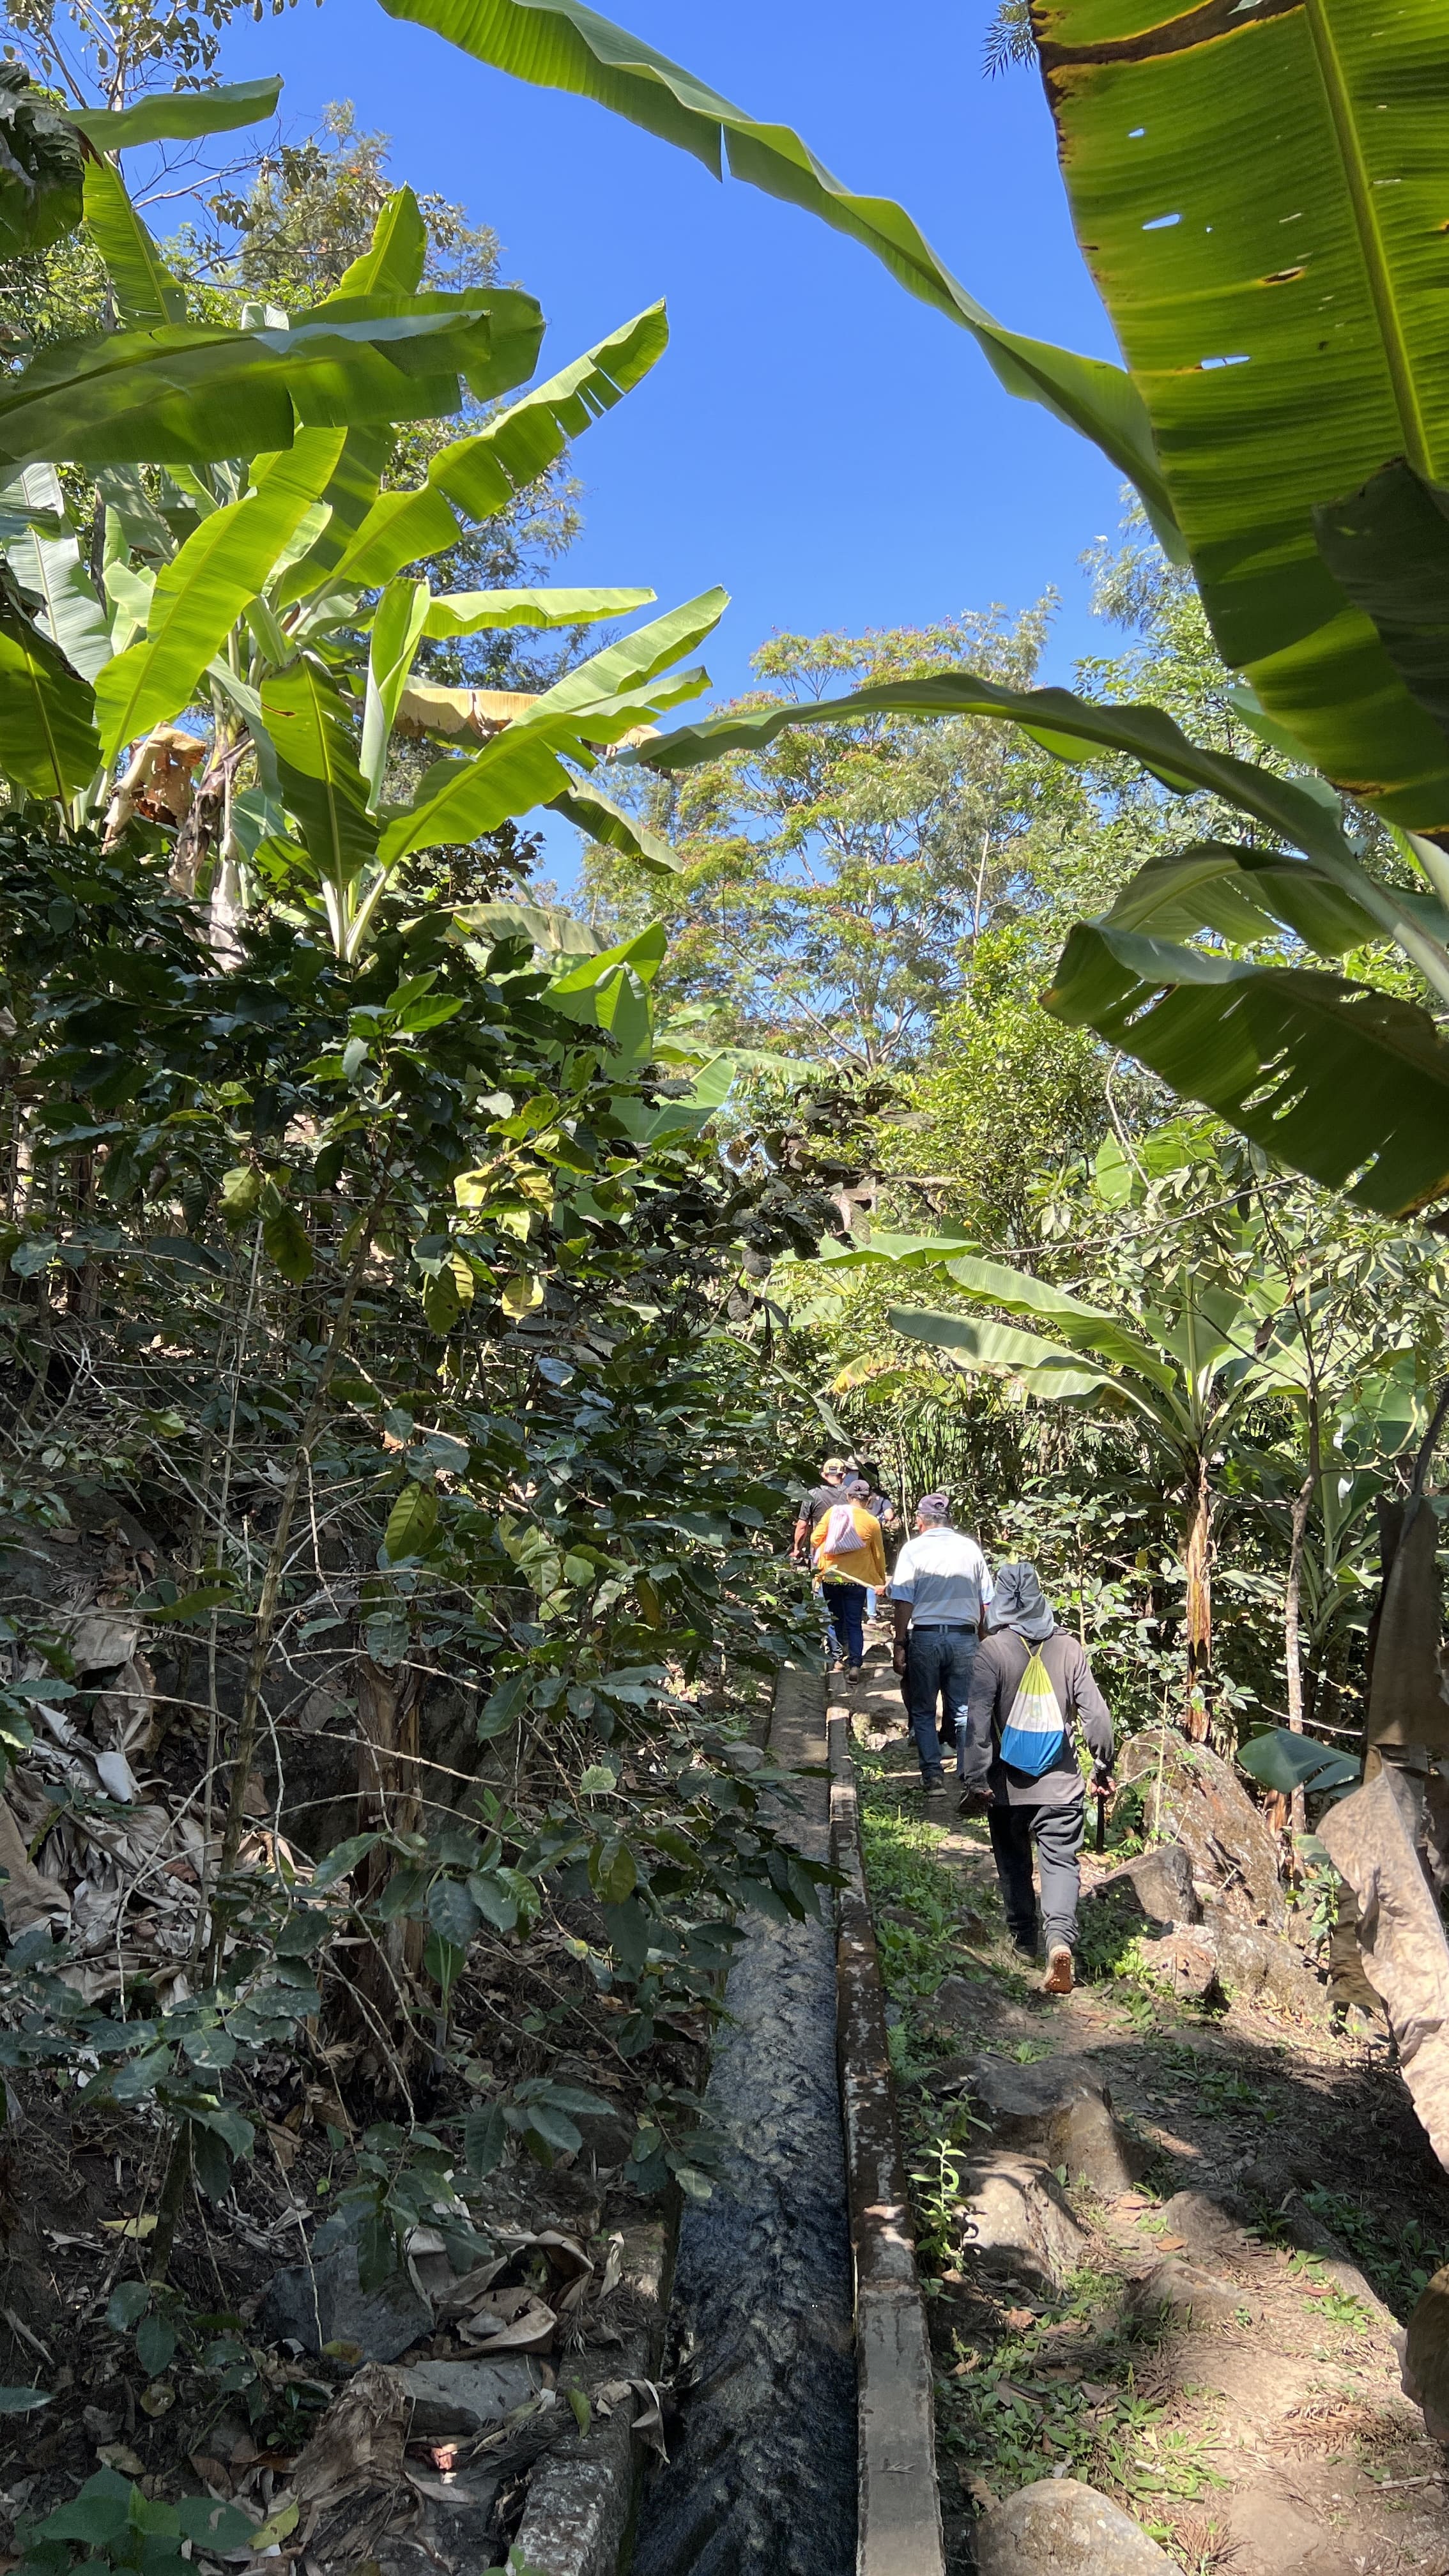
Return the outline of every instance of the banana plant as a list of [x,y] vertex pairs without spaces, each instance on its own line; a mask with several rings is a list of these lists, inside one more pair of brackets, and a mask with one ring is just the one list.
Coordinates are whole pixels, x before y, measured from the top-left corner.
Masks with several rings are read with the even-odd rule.
[[[1263,739],[1382,817],[1398,833],[1409,889],[1360,868],[1339,825],[1327,843],[1268,822],[1318,867],[1275,876],[1281,853],[1246,845],[1173,891],[1201,929],[1286,931],[1336,960],[1356,911],[1401,945],[1439,999],[1449,998],[1449,703],[1441,646],[1449,611],[1449,381],[1442,363],[1440,247],[1449,155],[1437,106],[1449,63],[1449,0],[1424,0],[1385,19],[1350,0],[1292,0],[1183,14],[1177,0],[1151,0],[1107,28],[1099,0],[1037,0],[1031,20],[1076,229],[1127,362],[1120,369],[1025,339],[996,323],[937,257],[901,206],[844,188],[790,127],[750,116],[686,69],[575,0],[382,0],[389,12],[520,78],[588,97],[695,156],[811,213],[871,251],[903,285],[974,336],[1003,384],[1086,434],[1135,484],[1166,552],[1193,568],[1219,650],[1244,677],[1241,709]],[[1132,891],[1137,908],[1074,932],[1047,1002],[1063,1019],[1092,1027],[1306,1173],[1402,1214],[1449,1189],[1448,1055],[1428,1014],[1334,974],[1243,961],[1146,934],[1147,897],[1168,891],[1161,877]],[[908,694],[901,710],[996,712],[1059,744],[1063,735],[1133,752],[1174,787],[1184,776],[1153,756],[1173,727],[1153,710],[1113,709],[1118,728],[1092,734],[1057,692],[1011,710],[966,673],[934,699]],[[1272,152],[1243,148],[1271,108]],[[1261,823],[1262,801],[1227,795]],[[850,700],[808,714],[838,722]]]
[[[0,604],[0,760],[26,789],[63,798],[73,819],[107,801],[113,835],[138,807],[155,812],[153,753],[178,763],[176,719],[198,710],[210,732],[185,755],[206,767],[168,808],[183,825],[177,866],[188,885],[211,867],[218,934],[249,873],[286,899],[323,912],[339,956],[357,956],[390,873],[407,856],[442,842],[466,841],[539,804],[551,805],[656,870],[674,865],[672,851],[587,782],[601,755],[707,684],[703,672],[670,670],[716,623],[725,599],[713,592],[609,647],[544,694],[518,699],[460,755],[442,708],[412,682],[421,644],[507,626],[581,626],[648,604],[649,590],[482,591],[437,597],[404,567],[456,545],[465,527],[507,505],[648,372],[668,341],[658,305],[434,455],[416,489],[383,489],[388,437],[375,424],[406,414],[406,403],[350,408],[343,380],[330,419],[278,425],[267,452],[172,460],[159,484],[121,460],[98,475],[105,538],[100,585],[90,580],[52,463],[29,462],[0,495],[11,583]],[[264,335],[290,346],[300,328],[371,355],[373,316],[382,305],[426,347],[439,307],[453,329],[456,300],[419,292],[427,239],[415,198],[402,189],[382,209],[370,247],[302,326],[264,315]],[[117,348],[186,331],[183,298],[108,161],[87,170],[86,215],[128,327],[111,336]],[[410,734],[436,732],[444,751],[406,804],[386,803],[390,741],[406,708]],[[526,373],[537,349],[530,298],[506,298],[490,361]],[[168,436],[197,450],[190,400],[170,404]]]
[[[1261,1243],[1247,1239],[1241,1280],[1206,1279],[1185,1259],[1168,1291],[1136,1301],[1129,1316],[1091,1304],[1067,1289],[974,1254],[948,1239],[906,1239],[899,1255],[890,1238],[873,1237],[869,1247],[821,1258],[822,1269],[885,1261],[917,1272],[934,1265],[962,1297],[997,1313],[979,1315],[905,1304],[887,1309],[891,1329],[944,1355],[948,1366],[1012,1380],[1037,1402],[1084,1402],[1122,1414],[1145,1448],[1164,1487],[1178,1498],[1184,1578],[1187,1672],[1184,1729],[1199,1741],[1207,1732],[1211,1699],[1213,1529],[1221,1498],[1216,1470],[1250,1404],[1296,1385],[1301,1372],[1287,1278]],[[1033,1329],[997,1320],[999,1314],[1026,1318]]]
[[[1366,602],[1346,579],[1339,519],[1354,519],[1357,490],[1398,460],[1419,497],[1449,483],[1449,393],[1441,360],[1439,250],[1446,157],[1437,102],[1449,56],[1449,0],[1422,0],[1385,21],[1350,0],[1286,0],[1184,16],[1177,0],[1148,0],[1107,28],[1099,0],[1037,0],[1032,25],[1076,230],[1127,363],[1118,368],[1003,329],[949,272],[899,204],[844,188],[791,127],[751,116],[649,44],[571,0],[382,0],[390,15],[422,24],[475,58],[534,83],[586,96],[702,160],[809,212],[873,252],[904,287],[973,335],[1003,384],[1086,434],[1136,484],[1158,536],[1176,560],[1191,562],[1224,660],[1246,674],[1269,720],[1333,781],[1411,830],[1449,825],[1449,742],[1417,697]],[[1246,148],[1272,104],[1272,151]],[[1418,566],[1408,551],[1396,568],[1411,584]]]
[[[1417,1448],[1430,1411],[1410,1361],[1400,1361],[1356,1383],[1351,1401],[1330,1407],[1315,1422],[1310,1414],[1306,1478],[1303,1457],[1276,1448],[1255,1454],[1248,1499],[1260,1502],[1276,1488],[1276,1517],[1288,1510],[1291,1531],[1285,1643],[1290,1727],[1296,1729],[1324,1717],[1326,1694],[1345,1630],[1366,1628],[1380,1578],[1377,1515],[1379,1503],[1401,1489],[1394,1466]],[[1305,1665],[1311,1689],[1301,1686]]]
[[1128,752],[1172,794],[1205,794],[1241,813],[1257,840],[1202,844],[1142,868],[1106,917],[1075,927],[1043,1001],[1058,1018],[1094,1029],[1291,1166],[1385,1214],[1406,1215],[1449,1191],[1449,1050],[1425,1008],[1339,974],[1253,960],[1174,943],[1162,930],[1210,929],[1238,942],[1292,937],[1331,961],[1375,939],[1395,942],[1442,1006],[1449,1005],[1449,857],[1425,835],[1399,833],[1400,879],[1369,865],[1350,833],[1340,799],[1315,776],[1289,777],[1198,745],[1153,706],[1089,703],[1062,689],[1013,691],[969,672],[944,672],[814,702],[704,720],[620,755],[672,773],[736,749],[758,750],[788,725],[842,722],[876,712],[996,715],[1068,761],[1099,751]]

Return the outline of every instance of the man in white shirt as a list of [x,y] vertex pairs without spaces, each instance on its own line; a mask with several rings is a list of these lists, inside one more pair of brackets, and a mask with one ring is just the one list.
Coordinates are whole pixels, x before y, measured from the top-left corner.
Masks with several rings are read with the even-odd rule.
[[945,1742],[955,1739],[958,1775],[964,1778],[967,1717],[977,1640],[985,1631],[985,1612],[994,1584],[977,1541],[950,1526],[950,1497],[939,1492],[923,1497],[916,1508],[916,1534],[899,1552],[890,1587],[894,1622],[893,1668],[904,1677],[906,1702],[927,1792],[944,1792],[943,1741],[938,1729],[938,1706],[944,1701]]

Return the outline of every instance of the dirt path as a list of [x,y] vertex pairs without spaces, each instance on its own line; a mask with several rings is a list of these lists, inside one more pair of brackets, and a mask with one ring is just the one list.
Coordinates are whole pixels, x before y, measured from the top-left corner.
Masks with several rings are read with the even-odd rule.
[[[1392,2336],[1429,2272],[1449,2256],[1449,2182],[1432,2157],[1379,2031],[1274,2019],[1258,2009],[1188,2007],[1121,1976],[1105,1976],[1065,2000],[1041,1998],[1006,1940],[985,1829],[957,1817],[955,1792],[928,1817],[893,1678],[878,1649],[852,1699],[873,1910],[896,2021],[894,2042],[938,2371],[938,2443],[951,2570],[970,2569],[976,2508],[1035,2479],[1069,2473],[1111,2493],[1192,2576],[1393,2576],[1449,2572],[1447,2461],[1401,2393]],[[1080,2185],[1063,2196],[1088,2241],[1083,2261],[1058,2292],[986,2276],[969,2243],[970,2158],[982,2145],[964,2076],[982,2053],[1021,2064],[1068,2056],[1109,2085],[1112,2109],[1133,2138],[1142,2185],[1103,2197]],[[1217,2324],[1191,2313],[1170,2324],[1133,2304],[1133,2286],[1167,2258],[1211,2273]],[[1084,1862],[1087,1883],[1120,1858]]]

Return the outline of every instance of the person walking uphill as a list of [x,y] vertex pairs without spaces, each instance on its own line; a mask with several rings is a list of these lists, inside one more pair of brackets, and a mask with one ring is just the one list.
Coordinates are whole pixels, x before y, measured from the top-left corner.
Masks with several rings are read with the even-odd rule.
[[[916,1534],[899,1550],[890,1585],[894,1624],[893,1668],[904,1677],[904,1694],[927,1792],[944,1791],[943,1745],[956,1744],[958,1773],[964,1776],[964,1747],[973,1664],[986,1605],[993,1599],[992,1580],[977,1541],[950,1526],[950,1500],[944,1493],[923,1496],[916,1511]],[[938,1732],[938,1706],[944,1701],[944,1739]]]
[[853,1678],[861,1672],[864,1656],[863,1617],[869,1587],[882,1587],[887,1580],[880,1523],[865,1506],[867,1487],[860,1477],[846,1477],[840,1489],[841,1499],[824,1512],[812,1533],[812,1557],[843,1662]]
[[1113,1725],[1082,1644],[1057,1627],[1033,1565],[1018,1561],[1000,1569],[991,1606],[992,1627],[975,1658],[965,1743],[966,1792],[961,1801],[962,1813],[984,1804],[1009,1928],[1018,1950],[1036,1956],[1038,1912],[1033,1882],[1032,1846],[1035,1842],[1041,1889],[1040,1915],[1048,1961],[1042,1991],[1058,1995],[1072,1991],[1085,1803],[1084,1781],[1075,1750],[1074,1729],[1079,1725],[1093,1758],[1095,1779],[1105,1786],[1113,1751]]
[[847,1473],[846,1462],[839,1458],[828,1458],[822,1463],[820,1483],[809,1490],[799,1503],[791,1541],[791,1561],[804,1565],[812,1530],[832,1507],[844,1500],[843,1483]]

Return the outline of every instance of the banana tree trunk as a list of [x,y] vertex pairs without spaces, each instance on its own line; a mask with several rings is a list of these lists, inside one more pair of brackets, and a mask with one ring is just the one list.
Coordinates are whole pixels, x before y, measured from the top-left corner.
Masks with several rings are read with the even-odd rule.
[[1184,1731],[1190,1741],[1203,1742],[1208,1736],[1212,1671],[1212,1505],[1207,1458],[1199,1457],[1188,1491],[1183,1557],[1186,1582],[1187,1680]]
[[[1305,1718],[1301,1647],[1301,1601],[1302,1571],[1310,1513],[1318,1481],[1318,1450],[1316,1408],[1311,1426],[1309,1470],[1293,1506],[1284,1616],[1285,1663],[1288,1725],[1292,1731],[1303,1732]],[[1304,1794],[1301,1787],[1294,1791],[1282,1819],[1299,1835],[1306,1827]]]

